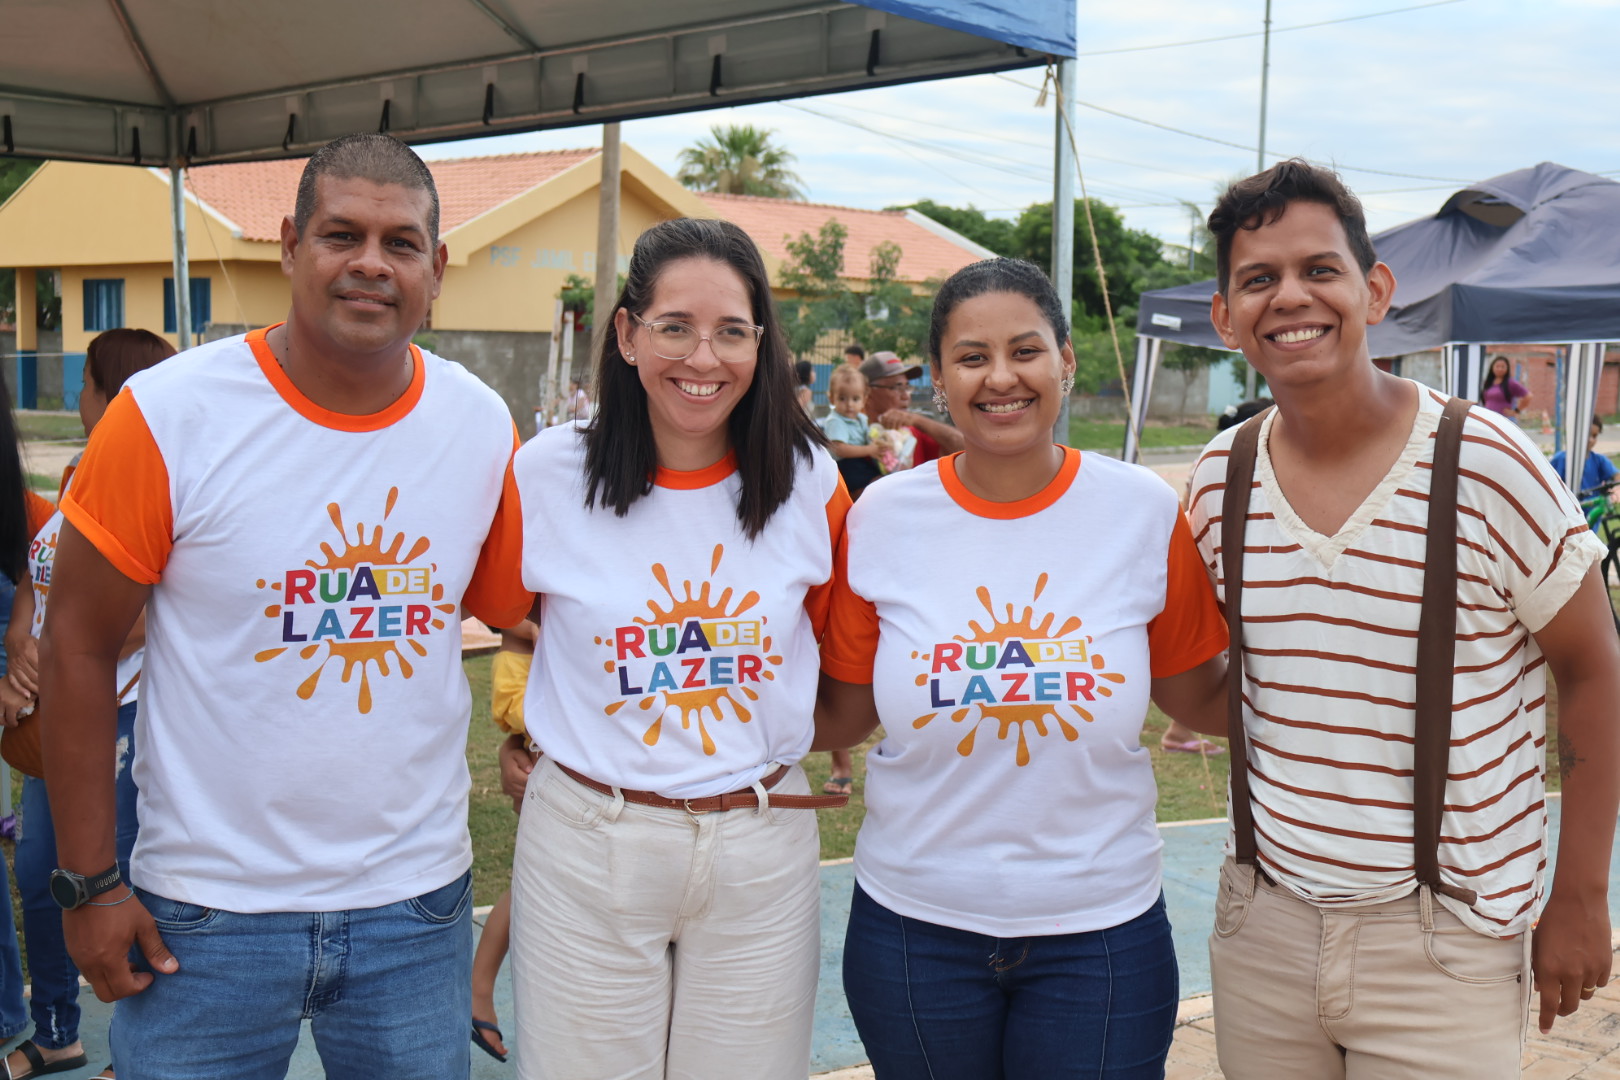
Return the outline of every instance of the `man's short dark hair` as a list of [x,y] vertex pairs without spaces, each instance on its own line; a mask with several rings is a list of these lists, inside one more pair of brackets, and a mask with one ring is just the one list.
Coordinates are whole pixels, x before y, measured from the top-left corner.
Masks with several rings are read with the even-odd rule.
[[844,348],[844,356],[853,355],[863,361],[866,357],[866,353],[863,347],[857,343],[851,343]]
[[321,147],[307,162],[298,185],[294,216],[295,229],[301,238],[317,206],[316,190],[318,178],[325,176],[340,179],[363,179],[380,185],[391,184],[414,190],[425,190],[429,196],[428,226],[430,246],[437,247],[440,215],[439,200],[431,172],[419,157],[403,142],[387,134],[368,132],[343,136]]
[[1316,202],[1334,210],[1346,234],[1352,254],[1364,275],[1369,273],[1378,260],[1368,233],[1362,206],[1333,170],[1317,166],[1299,158],[1285,160],[1265,171],[1232,184],[1221,197],[1208,218],[1208,228],[1217,241],[1218,290],[1225,295],[1230,282],[1230,252],[1237,230],[1256,230],[1280,219],[1291,202]]

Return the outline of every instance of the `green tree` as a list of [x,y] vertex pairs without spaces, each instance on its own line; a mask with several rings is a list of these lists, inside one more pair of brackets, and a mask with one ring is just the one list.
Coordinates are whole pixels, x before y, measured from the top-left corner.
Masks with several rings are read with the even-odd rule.
[[930,279],[921,294],[896,277],[903,249],[892,241],[885,241],[874,247],[869,264],[869,290],[859,298],[863,301],[863,316],[855,321],[852,335],[872,350],[892,350],[903,357],[918,357],[925,349],[934,295],[941,283]]
[[772,144],[773,131],[748,125],[715,125],[710,128],[711,137],[680,151],[677,180],[691,190],[728,194],[793,199],[804,199],[803,180],[789,167],[796,159],[792,153]]
[[[563,302],[565,311],[574,313],[576,317],[576,327],[583,329],[592,328],[595,306],[595,280],[571,273],[566,278],[558,296]],[[622,273],[617,276],[617,292],[622,293],[627,277]]]
[[908,205],[888,208],[892,210],[913,209],[980,245],[1004,257],[1017,257],[1019,252],[1012,221],[989,217],[973,206],[961,208],[944,205],[925,199]]
[[[1164,263],[1161,241],[1150,233],[1127,228],[1118,210],[1093,198],[1091,206],[1104,268],[1108,278],[1108,297],[1116,314],[1126,307],[1135,307],[1143,279],[1151,269]],[[1076,200],[1074,234],[1074,295],[1087,315],[1104,318],[1103,292],[1098,276],[1082,200]],[[1016,255],[1046,268],[1051,265],[1052,239],[1052,204],[1039,202],[1025,209],[1014,224]]]
[[781,314],[790,349],[799,357],[809,350],[830,330],[849,330],[861,313],[862,301],[849,290],[843,279],[844,249],[848,229],[834,219],[828,219],[814,237],[806,232],[786,243],[790,258],[782,265],[781,284],[799,295],[781,304]]

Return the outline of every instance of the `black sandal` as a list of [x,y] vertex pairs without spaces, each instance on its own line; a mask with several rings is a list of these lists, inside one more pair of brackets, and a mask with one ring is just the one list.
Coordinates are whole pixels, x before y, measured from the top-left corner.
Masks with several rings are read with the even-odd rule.
[[11,1072],[9,1062],[2,1059],[6,1074],[6,1080],[30,1080],[30,1078],[75,1070],[84,1067],[89,1062],[86,1054],[82,1052],[72,1057],[48,1062],[31,1039],[23,1042],[13,1049],[22,1053],[29,1062],[30,1070],[21,1077],[15,1077]]
[[504,1043],[504,1036],[496,1024],[491,1022],[472,1018],[471,1041],[489,1055],[504,1063],[508,1060],[507,1055],[497,1052],[480,1032],[487,1031],[493,1032],[496,1038]]

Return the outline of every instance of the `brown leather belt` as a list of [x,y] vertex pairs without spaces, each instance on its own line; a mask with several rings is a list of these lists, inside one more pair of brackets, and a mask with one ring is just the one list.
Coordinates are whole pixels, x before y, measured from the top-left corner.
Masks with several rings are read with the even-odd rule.
[[[725,794],[691,799],[672,799],[652,792],[622,788],[616,793],[629,803],[684,811],[694,815],[727,810],[758,807],[760,800],[755,790],[750,787]],[[849,795],[808,795],[774,794],[769,797],[770,808],[793,809],[814,809],[842,807],[848,803]],[[601,794],[615,795],[614,788],[558,763],[557,767],[571,779]],[[789,772],[789,766],[784,765],[760,780],[767,792]]]

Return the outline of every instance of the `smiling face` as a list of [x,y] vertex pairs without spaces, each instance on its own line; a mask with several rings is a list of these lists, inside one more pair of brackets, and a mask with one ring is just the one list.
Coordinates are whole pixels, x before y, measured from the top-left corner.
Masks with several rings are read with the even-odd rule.
[[1033,300],[1019,293],[991,292],[964,299],[952,310],[945,325],[935,377],[945,389],[951,417],[963,435],[967,451],[998,455],[1014,455],[1049,449],[1052,443],[1052,430],[1062,406],[1061,380],[1074,371],[1075,361],[1069,345],[1057,341],[1052,327]]
[[1275,389],[1303,386],[1342,376],[1369,362],[1365,328],[1384,319],[1396,285],[1391,271],[1381,262],[1364,276],[1354,258],[1343,226],[1332,207],[1317,202],[1295,201],[1271,225],[1237,230],[1231,242],[1231,273],[1227,289],[1212,299],[1211,319],[1224,344],[1241,352]]
[[625,362],[634,364],[647,397],[649,415],[661,466],[688,471],[714,463],[730,448],[726,421],[752,385],[758,355],[741,362],[723,362],[716,356],[710,341],[700,341],[690,356],[677,361],[658,356],[645,322],[678,321],[694,328],[706,338],[727,325],[753,327],[752,297],[743,278],[725,263],[700,256],[671,261],[659,272],[647,310],[633,314],[621,308],[614,316],[617,336]]
[[292,284],[292,316],[302,341],[315,341],[328,359],[373,355],[401,350],[424,322],[432,301],[439,293],[447,253],[443,244],[435,244],[429,234],[430,195],[427,191],[363,180],[322,176],[317,180],[315,209],[300,237],[290,217],[282,224],[282,267]]

